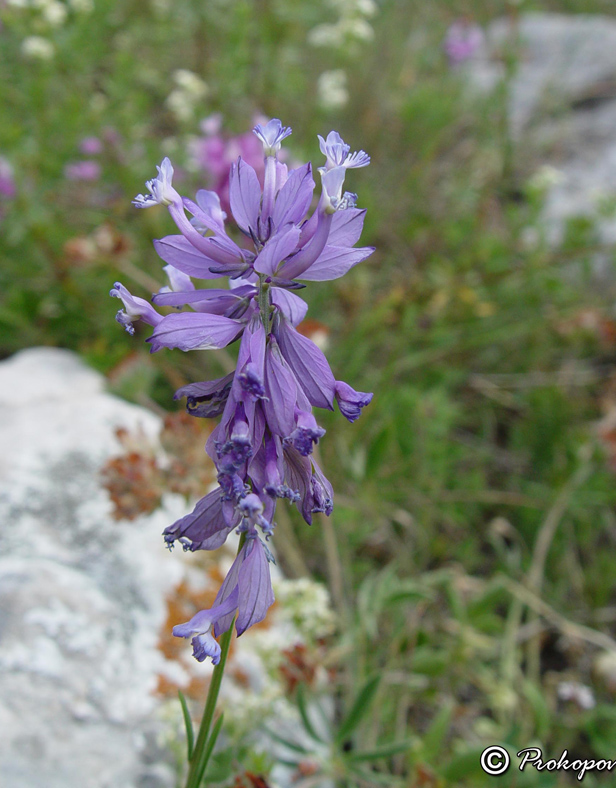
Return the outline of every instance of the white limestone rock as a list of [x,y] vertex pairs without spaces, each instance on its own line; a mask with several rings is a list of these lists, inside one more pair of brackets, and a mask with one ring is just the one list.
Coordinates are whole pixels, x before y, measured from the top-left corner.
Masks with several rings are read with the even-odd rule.
[[517,19],[504,18],[494,21],[487,30],[487,45],[468,66],[469,82],[483,90],[492,90],[504,76],[503,59],[508,48],[517,55],[517,65],[509,86],[509,122],[513,138],[524,143],[518,152],[534,150],[539,163],[547,164],[559,171],[559,177],[547,192],[544,216],[548,239],[555,245],[561,242],[567,219],[582,216],[596,220],[600,239],[605,245],[616,242],[616,217],[601,216],[601,208],[616,200],[616,18],[598,15],[568,15],[545,13],[526,13]]
[[179,581],[182,571],[180,561],[165,550],[160,534],[166,525],[185,511],[185,501],[165,498],[165,508],[133,522],[117,522],[111,518],[111,503],[97,476],[104,461],[121,450],[114,434],[115,427],[140,428],[154,439],[160,429],[158,417],[104,392],[104,379],[67,350],[38,348],[21,352],[0,364],[0,561],[0,769],[2,788],[171,788],[174,774],[155,742],[160,724],[156,713],[159,702],[153,694],[158,675],[170,669],[155,643],[165,614],[165,593]]

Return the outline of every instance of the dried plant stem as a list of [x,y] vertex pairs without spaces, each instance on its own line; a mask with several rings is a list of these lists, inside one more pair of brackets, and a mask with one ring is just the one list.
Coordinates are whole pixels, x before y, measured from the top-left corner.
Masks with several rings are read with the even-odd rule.
[[[536,540],[531,563],[527,576],[527,583],[529,591],[536,597],[540,597],[544,576],[546,560],[556,532],[569,505],[574,492],[583,484],[590,472],[590,451],[586,450],[580,465],[560,492],[548,513],[540,529]],[[530,638],[527,647],[528,672],[532,680],[538,680],[540,672],[540,635]],[[528,620],[531,625],[536,622],[537,613]]]
[[610,636],[586,626],[572,622],[554,609],[532,591],[508,577],[502,576],[501,581],[506,589],[523,604],[548,621],[565,636],[584,641],[606,650],[616,652],[616,640]]

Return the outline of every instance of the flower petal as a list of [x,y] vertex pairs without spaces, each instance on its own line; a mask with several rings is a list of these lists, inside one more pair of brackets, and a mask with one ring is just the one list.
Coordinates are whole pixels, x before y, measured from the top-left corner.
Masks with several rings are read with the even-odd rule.
[[276,287],[271,290],[271,299],[273,304],[278,307],[286,319],[295,327],[305,318],[308,309],[308,305],[303,299],[287,290]]
[[295,251],[299,238],[301,230],[292,224],[288,224],[283,227],[279,233],[270,238],[254,261],[254,268],[257,272],[270,275],[274,275],[282,262]]
[[238,617],[236,623],[236,630],[239,637],[248,628],[264,619],[268,609],[275,600],[272,588],[268,560],[263,544],[259,538],[254,538],[249,541],[253,543],[248,548],[247,555],[239,571],[238,585],[239,589],[238,610]]
[[237,337],[244,326],[239,322],[222,316],[196,313],[182,313],[169,315],[163,318],[147,341],[151,343],[151,352],[156,352],[163,347],[178,348],[185,351],[192,350],[219,349],[225,347]]
[[351,247],[355,245],[359,239],[362,231],[366,213],[366,209],[346,208],[348,209],[338,211],[334,214],[328,240],[328,244],[339,247]]
[[340,277],[347,273],[353,267],[367,258],[375,251],[374,247],[353,248],[351,249],[327,245],[316,261],[305,271],[297,277],[303,280],[314,281],[329,281]]
[[290,173],[286,182],[276,197],[272,218],[274,227],[277,228],[287,223],[299,224],[306,214],[310,206],[315,185],[312,175],[311,163],[309,163],[294,170]]
[[154,240],[155,249],[162,260],[181,271],[192,276],[203,279],[210,279],[217,278],[221,275],[210,272],[211,267],[219,265],[217,261],[200,252],[182,235],[170,235],[158,240]]
[[230,176],[230,206],[236,222],[242,231],[248,235],[256,234],[261,196],[261,187],[254,168],[239,157],[237,162],[232,165]]
[[335,380],[326,357],[311,340],[298,333],[284,318],[279,323],[276,335],[282,354],[306,396],[313,406],[325,408],[332,410],[335,391]]

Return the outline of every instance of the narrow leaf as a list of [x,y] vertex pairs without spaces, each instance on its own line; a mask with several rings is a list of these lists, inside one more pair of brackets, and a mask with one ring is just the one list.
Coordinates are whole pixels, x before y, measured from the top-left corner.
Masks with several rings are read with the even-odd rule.
[[369,709],[379,684],[381,677],[377,675],[367,680],[358,694],[348,714],[341,724],[336,736],[336,741],[339,743],[343,742],[356,728]]
[[194,747],[194,734],[192,722],[185,697],[181,690],[178,690],[178,694],[181,705],[186,731],[188,761],[191,760]]
[[293,742],[287,740],[270,730],[271,729],[266,728],[265,730],[268,735],[275,741],[285,746],[291,750],[299,753],[303,755],[308,755],[309,751],[302,746]]
[[207,766],[215,745],[223,723],[224,714],[221,714],[215,723],[205,749],[198,779],[197,785],[200,785],[205,775]]
[[412,747],[414,743],[412,740],[404,740],[406,741],[394,742],[378,746],[372,750],[355,753],[348,755],[348,760],[355,762],[374,760],[382,758],[387,758],[406,751]]
[[316,741],[322,743],[324,742],[323,738],[318,735],[309,717],[307,707],[304,689],[304,685],[300,684],[297,689],[297,693],[296,698],[298,707],[306,732]]
[[447,702],[438,712],[431,723],[422,742],[423,746],[423,757],[429,761],[438,756],[450,726],[454,705],[452,702]]

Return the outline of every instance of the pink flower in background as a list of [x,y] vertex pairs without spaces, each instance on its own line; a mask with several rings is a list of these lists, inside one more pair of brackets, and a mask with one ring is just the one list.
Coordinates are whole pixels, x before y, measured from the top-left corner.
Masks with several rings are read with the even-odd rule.
[[101,168],[99,163],[91,160],[84,160],[82,161],[70,163],[65,166],[64,173],[67,180],[74,181],[96,181],[100,178],[101,172]]
[[103,143],[98,137],[92,136],[87,136],[82,139],[79,146],[80,152],[85,155],[97,155],[103,152]]
[[258,139],[250,132],[232,137],[226,137],[221,134],[222,115],[218,113],[205,119],[201,124],[203,136],[196,139],[191,144],[190,151],[193,161],[210,176],[210,188],[219,195],[222,207],[227,213],[230,209],[229,200],[229,177],[231,165],[241,156],[243,160],[252,166],[256,172],[260,183],[263,185],[264,170],[263,149]]
[[467,60],[473,57],[483,44],[485,39],[484,33],[481,27],[475,23],[462,20],[458,20],[449,27],[443,43],[444,50],[452,67],[458,66]]
[[13,167],[6,158],[0,156],[0,197],[7,199],[13,199],[16,195],[16,187],[13,175]]

